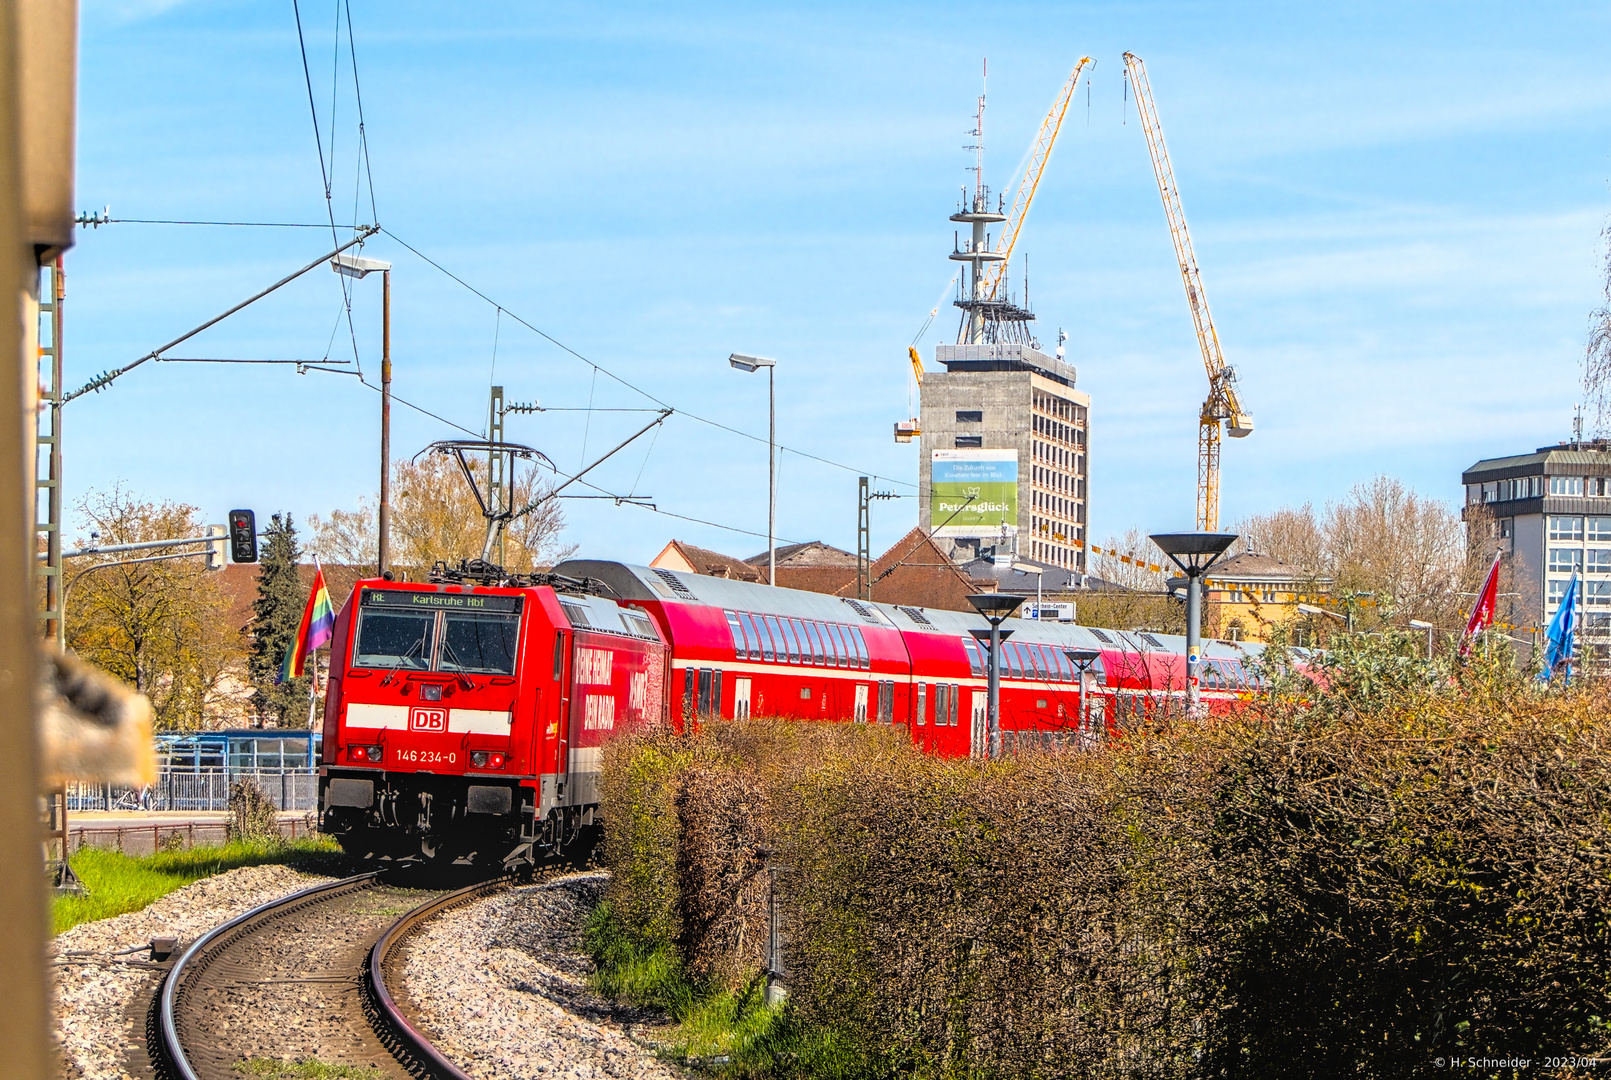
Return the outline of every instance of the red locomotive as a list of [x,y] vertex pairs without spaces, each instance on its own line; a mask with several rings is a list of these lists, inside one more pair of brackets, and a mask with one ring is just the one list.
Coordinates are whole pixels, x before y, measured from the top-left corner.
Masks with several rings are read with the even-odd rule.
[[[986,745],[986,654],[972,634],[988,625],[974,614],[883,604],[605,561],[576,560],[524,581],[478,564],[435,574],[431,584],[371,580],[358,583],[335,623],[321,770],[321,825],[352,853],[371,858],[467,858],[506,865],[563,849],[597,821],[600,746],[613,732],[646,723],[757,715],[903,725],[925,751],[950,756],[982,755]],[[1001,724],[1003,749],[1093,745],[1123,715],[1184,694],[1184,638],[1012,619],[1001,657]],[[1206,641],[1200,683],[1211,708],[1224,709],[1253,687],[1243,646]],[[1066,650],[1084,659],[1083,673]]]

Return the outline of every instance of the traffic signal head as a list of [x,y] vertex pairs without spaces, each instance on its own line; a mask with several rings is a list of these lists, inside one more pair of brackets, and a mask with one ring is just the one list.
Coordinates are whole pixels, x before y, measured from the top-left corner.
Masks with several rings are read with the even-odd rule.
[[255,563],[258,559],[257,537],[255,527],[255,515],[250,509],[230,510],[228,517],[231,560],[236,563]]

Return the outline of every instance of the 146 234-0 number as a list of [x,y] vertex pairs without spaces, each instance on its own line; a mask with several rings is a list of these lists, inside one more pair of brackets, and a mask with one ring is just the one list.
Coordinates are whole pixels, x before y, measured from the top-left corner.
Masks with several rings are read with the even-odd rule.
[[456,764],[456,754],[452,752],[444,752],[429,750],[414,750],[404,749],[397,752],[396,761],[425,764]]

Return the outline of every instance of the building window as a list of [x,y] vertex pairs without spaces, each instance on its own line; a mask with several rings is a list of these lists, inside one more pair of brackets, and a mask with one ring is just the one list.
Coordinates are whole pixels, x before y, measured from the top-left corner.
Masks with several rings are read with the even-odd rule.
[[1611,574],[1611,549],[1590,549],[1587,553],[1587,572],[1597,574]]
[[974,435],[970,436],[957,436],[954,441],[954,448],[982,448],[982,436]]
[[1605,607],[1611,607],[1611,581],[1591,581],[1586,583],[1586,602],[1588,606]]
[[1549,540],[1582,540],[1584,536],[1584,518],[1576,516],[1551,515],[1549,519]]
[[1500,538],[1512,538],[1514,535],[1514,518],[1507,517],[1498,520],[1498,530]]
[[[1551,609],[1558,607],[1569,583],[1567,579],[1553,579],[1548,582],[1548,604]],[[1581,606],[1583,593],[1580,589],[1579,595],[1579,606]],[[1603,584],[1611,584],[1610,582]]]
[[958,410],[955,414],[955,420],[959,423],[983,423],[982,410]]
[[1549,493],[1554,496],[1583,496],[1583,478],[1576,476],[1552,476],[1548,478],[1549,484]]
[[1549,552],[1549,571],[1553,573],[1568,574],[1581,571],[1583,564],[1583,550],[1575,548],[1551,548]]
[[1587,518],[1588,539],[1592,541],[1611,541],[1611,517],[1596,516]]

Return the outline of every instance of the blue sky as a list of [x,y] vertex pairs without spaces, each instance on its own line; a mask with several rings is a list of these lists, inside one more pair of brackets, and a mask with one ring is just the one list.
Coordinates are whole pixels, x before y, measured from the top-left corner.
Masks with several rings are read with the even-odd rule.
[[[1259,430],[1225,446],[1222,519],[1338,496],[1380,471],[1453,501],[1463,467],[1568,437],[1588,314],[1601,300],[1602,229],[1611,211],[1611,76],[1604,5],[1131,3],[1121,4],[433,4],[350,0],[379,222],[567,348],[680,410],[661,430],[592,474],[608,492],[648,494],[662,510],[765,534],[765,447],[692,417],[765,436],[765,384],[726,365],[731,350],[777,356],[780,442],[850,468],[782,455],[778,534],[854,547],[856,475],[873,472],[890,491],[913,492],[917,447],[893,444],[890,425],[908,415],[906,347],[954,269],[947,259],[982,57],[989,57],[986,182],[1003,189],[1075,59],[1094,56],[1021,239],[1043,342],[1065,328],[1081,388],[1092,394],[1091,535],[1190,527],[1194,499],[1196,412],[1206,386],[1134,104],[1124,102],[1122,51],[1145,58],[1219,332]],[[122,218],[313,222],[329,220],[291,4],[84,0],[77,203]],[[274,367],[149,364],[66,408],[68,498],[119,482],[140,494],[195,503],[211,521],[236,505],[305,516],[352,504],[375,487],[378,396],[354,378]],[[330,231],[119,225],[84,231],[68,257],[68,386],[137,357],[329,250]],[[644,409],[650,400],[515,323],[383,234],[364,253],[394,261],[393,352],[398,396],[473,430],[484,427],[488,384],[550,407]],[[184,346],[179,356],[359,359],[372,382],[379,378],[379,282],[356,283],[350,336],[337,278],[322,269]],[[353,83],[332,0],[302,0],[301,11],[338,223],[371,218],[358,167]],[[591,556],[647,560],[672,536],[746,556],[765,540],[604,501],[568,501],[568,540]],[[508,437],[539,447],[570,472],[646,420],[639,412],[552,412],[510,419]],[[400,456],[458,431],[399,406],[392,443]],[[872,543],[880,550],[915,523],[915,498],[875,504]],[[921,347],[953,339],[956,319],[943,310]]]

